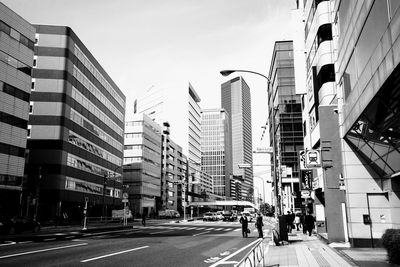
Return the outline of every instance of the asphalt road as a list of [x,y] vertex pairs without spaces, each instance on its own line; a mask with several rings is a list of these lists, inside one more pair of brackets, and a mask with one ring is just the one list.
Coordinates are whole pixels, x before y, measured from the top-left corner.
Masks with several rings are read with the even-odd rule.
[[[258,235],[253,225],[249,238],[241,238],[241,225],[237,222],[206,222],[196,221],[176,224],[161,223],[145,226],[134,226],[133,228],[115,232],[109,231],[92,236],[84,235],[77,239],[56,240],[51,238],[38,242],[29,241],[4,243],[0,245],[0,266],[115,266],[216,266],[232,266],[245,256],[257,239]],[[266,223],[265,234],[269,231],[270,226]],[[223,261],[232,263],[227,265]]]

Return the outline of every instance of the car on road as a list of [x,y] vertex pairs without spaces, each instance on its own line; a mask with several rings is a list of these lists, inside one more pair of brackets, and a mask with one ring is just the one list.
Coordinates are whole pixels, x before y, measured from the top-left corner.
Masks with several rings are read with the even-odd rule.
[[222,211],[218,211],[216,214],[217,220],[223,220],[224,216],[223,217],[223,212]]
[[203,216],[203,221],[216,221],[217,219],[217,214],[215,213],[210,212],[206,212]]
[[233,221],[237,220],[237,216],[236,213],[234,213],[230,211],[224,211],[223,214],[223,221]]
[[180,213],[177,211],[168,209],[166,210],[161,210],[158,212],[158,216],[160,219],[167,218],[173,219],[174,218],[180,218]]
[[35,220],[28,218],[20,216],[16,216],[12,218],[2,217],[0,219],[0,233],[7,234],[12,234],[25,232],[27,231],[36,232],[40,231],[41,226],[40,223]]

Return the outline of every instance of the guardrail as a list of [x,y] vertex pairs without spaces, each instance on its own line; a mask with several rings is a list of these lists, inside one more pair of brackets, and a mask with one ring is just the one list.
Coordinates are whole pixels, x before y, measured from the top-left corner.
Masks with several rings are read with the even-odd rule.
[[264,266],[264,246],[263,239],[259,239],[257,243],[254,246],[245,256],[240,262],[235,265],[235,267],[255,267]]

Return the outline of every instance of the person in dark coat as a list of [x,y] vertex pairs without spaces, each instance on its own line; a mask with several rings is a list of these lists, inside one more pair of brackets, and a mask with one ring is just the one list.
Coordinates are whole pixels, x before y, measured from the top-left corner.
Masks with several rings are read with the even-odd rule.
[[245,238],[249,237],[248,236],[248,220],[246,216],[242,214],[240,219],[239,221],[242,225],[242,236]]
[[307,230],[309,234],[310,237],[315,226],[315,220],[314,216],[310,215],[312,214],[307,214],[305,218],[305,225]]
[[146,217],[145,212],[142,212],[142,225],[145,226],[146,224]]
[[300,221],[302,226],[303,234],[306,234],[307,232],[305,221],[305,217],[306,217],[305,213],[302,213],[300,217]]
[[262,227],[264,226],[263,223],[263,218],[261,214],[262,213],[258,213],[258,216],[257,216],[255,225],[258,231],[259,237],[259,238],[263,238],[263,232]]
[[287,211],[286,220],[287,228],[287,232],[290,233],[292,232],[294,219],[294,212],[292,215],[291,211]]

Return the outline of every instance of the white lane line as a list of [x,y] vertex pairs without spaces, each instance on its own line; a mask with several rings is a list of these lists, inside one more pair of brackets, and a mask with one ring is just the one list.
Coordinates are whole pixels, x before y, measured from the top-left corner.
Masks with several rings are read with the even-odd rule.
[[150,247],[148,246],[142,246],[144,247],[140,247],[136,248],[123,251],[113,253],[97,257],[84,260],[80,261],[83,263],[96,260],[103,258],[109,257],[125,253],[133,251],[142,249]]
[[174,230],[165,230],[167,231],[162,231],[150,233],[150,235],[152,235],[162,233],[171,232]]
[[231,231],[232,229],[233,228],[228,228],[223,231]]
[[253,246],[253,245],[259,241],[257,238],[256,240],[242,248],[238,250],[226,257],[217,262],[212,265],[208,266],[211,267],[215,267],[222,264],[225,264],[227,261],[229,259],[241,252],[249,247]]
[[215,231],[219,231],[223,230],[223,228],[216,228]]
[[18,242],[18,244],[24,244],[33,243],[33,241],[20,241],[22,242]]
[[200,228],[195,229],[197,230],[203,230],[207,228],[204,227],[200,227]]
[[42,240],[44,241],[53,241],[57,239],[55,238],[48,238],[46,239]]
[[233,231],[240,231],[242,229],[238,228],[240,229],[236,229]]
[[8,243],[0,244],[0,248],[2,246],[7,246],[16,244],[16,242],[10,241],[4,241]]
[[15,257],[25,255],[37,253],[49,251],[56,250],[81,246],[88,245],[88,243],[81,243],[79,244],[70,245],[66,246],[56,247],[45,249],[40,250],[30,251],[14,254],[6,255],[4,256],[0,256],[0,259],[7,258]]
[[201,233],[195,234],[192,236],[196,236],[208,233],[211,231],[206,231]]

